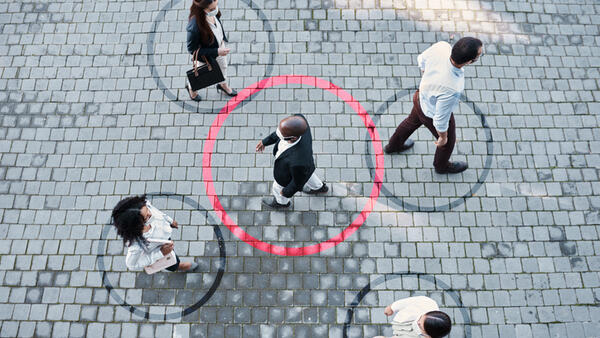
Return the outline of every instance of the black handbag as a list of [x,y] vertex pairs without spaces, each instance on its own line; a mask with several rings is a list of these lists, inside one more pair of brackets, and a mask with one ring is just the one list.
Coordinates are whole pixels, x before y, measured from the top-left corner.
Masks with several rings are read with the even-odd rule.
[[198,49],[193,54],[193,64],[194,68],[187,71],[187,75],[192,91],[194,91],[225,81],[225,79],[219,66],[216,60],[211,57],[201,56],[205,63],[199,67],[197,66],[198,56]]

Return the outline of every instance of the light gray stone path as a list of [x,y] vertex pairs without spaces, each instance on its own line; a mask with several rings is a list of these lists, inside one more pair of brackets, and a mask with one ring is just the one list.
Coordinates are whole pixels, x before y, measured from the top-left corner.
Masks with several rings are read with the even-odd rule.
[[[455,320],[452,337],[600,337],[600,119],[600,4],[593,0],[571,1],[310,0],[219,0],[232,51],[228,76],[232,87],[240,90],[268,76],[295,74],[320,77],[349,92],[373,118],[383,145],[411,109],[411,93],[419,84],[416,56],[432,43],[472,34],[485,42],[485,56],[466,69],[465,100],[455,113],[458,141],[453,158],[469,161],[470,169],[456,176],[437,175],[432,169],[434,141],[424,128],[414,134],[415,148],[404,154],[384,157],[385,174],[381,182],[390,193],[381,195],[363,226],[336,247],[311,256],[287,257],[264,253],[237,238],[210,209],[202,172],[204,147],[210,127],[228,99],[211,88],[199,91],[204,100],[194,104],[183,87],[190,57],[185,50],[185,27],[191,1],[0,1],[0,337],[326,337],[392,335],[383,308],[397,298],[415,295],[432,296]],[[310,246],[336,236],[354,220],[366,204],[373,186],[374,149],[362,119],[337,96],[313,86],[288,84],[262,90],[230,114],[217,135],[212,159],[215,191],[229,216],[253,237],[282,246]],[[174,232],[177,254],[200,262],[199,273],[146,275],[125,268],[123,245],[113,229],[103,235],[113,205],[124,196],[148,192],[172,194],[153,198],[156,205],[179,221],[182,227]],[[278,120],[291,113],[303,113],[312,125],[317,172],[333,188],[324,196],[297,195],[289,212],[263,210],[259,199],[271,192],[272,153],[255,154],[256,143],[275,128]],[[209,293],[211,285],[219,285],[202,307],[184,313]],[[218,276],[222,249],[227,255],[222,280]],[[372,290],[353,305],[359,292],[370,284]],[[214,226],[222,232],[224,244],[220,249]],[[481,185],[471,197],[463,198],[480,181]],[[485,126],[473,109],[479,109],[485,118]]]

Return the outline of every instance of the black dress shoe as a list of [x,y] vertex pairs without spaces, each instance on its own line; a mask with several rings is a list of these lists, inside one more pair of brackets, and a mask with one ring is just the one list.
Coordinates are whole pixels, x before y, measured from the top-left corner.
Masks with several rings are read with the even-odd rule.
[[309,194],[317,194],[324,193],[328,192],[329,188],[328,187],[324,182],[322,186],[322,187],[318,189],[314,190],[311,190],[305,193]]
[[413,147],[414,145],[414,141],[410,139],[407,139],[404,144],[400,149],[390,149],[390,145],[389,144],[384,147],[384,153],[388,154],[399,153],[407,150]]
[[190,94],[190,99],[194,101],[199,102],[201,101],[201,98],[199,94],[197,94],[193,98],[191,93],[194,92],[191,89],[191,88],[187,82],[186,80],[186,84],[185,86],[188,91],[189,96]]
[[450,174],[459,173],[464,171],[468,168],[468,164],[466,162],[460,161],[456,161],[454,162],[450,162],[448,166],[445,168],[441,169],[435,168],[435,171],[439,174]]
[[238,95],[238,93],[234,90],[232,88],[232,91],[230,93],[225,90],[220,84],[217,84],[216,89],[217,87],[217,92],[221,91],[227,95],[231,97],[234,97]]
[[271,198],[263,198],[262,200],[262,204],[270,208],[275,209],[280,209],[289,207],[291,205],[291,201],[286,204],[281,204],[276,201],[274,197],[269,197]]

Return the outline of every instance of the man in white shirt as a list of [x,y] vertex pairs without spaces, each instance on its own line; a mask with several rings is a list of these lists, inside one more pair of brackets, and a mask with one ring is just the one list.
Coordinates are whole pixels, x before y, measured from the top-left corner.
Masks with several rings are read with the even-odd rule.
[[[439,307],[433,299],[423,296],[417,296],[399,300],[386,307],[384,312],[388,317],[396,313],[392,321],[393,338],[429,337],[434,338],[439,338],[447,336],[451,330],[451,319],[446,313],[439,311]],[[386,338],[381,335],[374,338]]]
[[434,161],[435,171],[440,174],[449,173],[458,173],[466,170],[468,166],[466,162],[458,161],[449,161],[456,140],[454,118],[452,112],[458,106],[464,86],[464,66],[474,63],[479,59],[483,51],[483,44],[478,38],[466,37],[461,39],[453,46],[443,40],[431,46],[418,56],[418,64],[423,74],[418,91],[413,96],[413,108],[410,114],[397,128],[384,149],[385,153],[390,154],[404,151],[412,147],[414,142],[407,138],[422,125],[426,126],[437,140],[433,143],[437,146]]

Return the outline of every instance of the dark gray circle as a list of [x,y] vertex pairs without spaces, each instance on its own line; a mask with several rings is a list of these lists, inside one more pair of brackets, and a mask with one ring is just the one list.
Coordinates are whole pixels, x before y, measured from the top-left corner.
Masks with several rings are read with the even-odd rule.
[[[112,226],[111,224],[106,224],[101,234],[97,249],[97,259],[99,272],[101,273],[104,286],[113,300],[119,305],[134,314],[145,319],[156,320],[171,320],[180,318],[196,311],[210,299],[220,284],[225,270],[226,262],[226,256],[224,240],[222,233],[218,224],[209,212],[207,215],[207,219],[212,226],[218,241],[220,257],[217,275],[213,283],[209,289],[199,301],[181,311],[163,314],[153,314],[129,304],[115,292],[111,292],[114,288],[106,274],[104,259],[104,254],[106,247],[106,239]],[[167,197],[174,196],[183,197],[182,201],[198,211],[208,211],[209,209],[204,208],[196,201],[188,197],[173,193],[148,193],[147,196],[156,197]]]
[[444,282],[431,275],[411,272],[403,272],[399,273],[394,273],[386,274],[370,282],[364,287],[360,291],[355,297],[350,306],[351,306],[347,313],[343,328],[343,337],[348,338],[348,329],[351,324],[355,309],[366,295],[375,287],[387,281],[390,281],[405,276],[409,276],[426,280],[441,287],[443,291],[452,297],[455,302],[460,308],[459,308],[464,321],[465,331],[465,337],[470,338],[471,336],[471,328],[470,326],[471,322],[469,314],[463,305],[458,293]]
[[[471,188],[471,189],[462,196],[446,204],[440,206],[424,207],[410,203],[401,198],[394,195],[384,184],[381,178],[376,177],[370,150],[370,142],[366,140],[365,145],[366,150],[365,159],[368,168],[372,179],[381,184],[381,194],[387,197],[395,205],[405,210],[423,212],[447,211],[464,203],[479,190],[489,175],[493,158],[493,140],[491,131],[484,114],[475,103],[471,101],[464,95],[461,95],[461,101],[471,106],[472,109],[480,119],[486,135],[486,147],[487,153],[484,167],[477,181]],[[373,115],[373,123],[376,124],[379,120],[382,114],[387,111],[390,105],[415,91],[417,88],[413,88],[399,91],[386,100]]]
[[[210,113],[214,111],[208,109],[202,109],[196,105],[193,105],[183,100],[179,100],[177,94],[165,85],[156,69],[154,50],[154,42],[158,25],[164,20],[166,13],[182,0],[174,0],[167,3],[159,12],[153,23],[152,29],[147,38],[147,59],[153,79],[157,85],[163,92],[167,98],[187,111],[194,112]],[[263,22],[263,30],[269,33],[268,34],[270,49],[269,59],[264,77],[270,77],[273,70],[273,56],[275,52],[275,40],[272,27],[269,20],[260,7],[255,4],[252,0],[240,0],[250,8],[256,11],[259,17]],[[241,107],[246,104],[251,98],[240,103]]]

